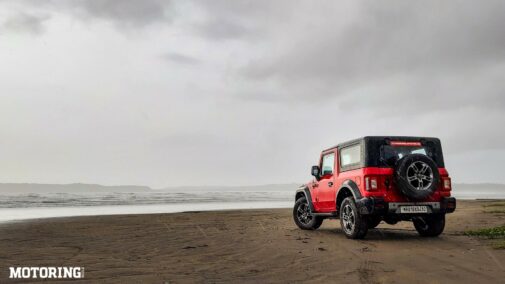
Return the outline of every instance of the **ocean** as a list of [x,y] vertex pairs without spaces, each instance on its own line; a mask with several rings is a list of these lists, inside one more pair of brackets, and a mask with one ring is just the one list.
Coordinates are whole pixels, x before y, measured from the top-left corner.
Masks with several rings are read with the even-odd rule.
[[[74,193],[49,192],[41,193],[0,193],[0,222],[40,218],[75,216],[102,215],[129,214],[168,213],[190,211],[272,208],[290,208],[294,202],[294,193],[297,187],[290,186],[274,186],[272,190],[266,190],[267,186],[239,188],[227,188],[221,189],[217,187],[208,190],[189,188],[178,188],[174,190],[149,190],[137,192],[108,192]],[[454,185],[453,196],[459,199],[505,199],[505,191],[502,185],[482,184],[476,185],[466,184]]]

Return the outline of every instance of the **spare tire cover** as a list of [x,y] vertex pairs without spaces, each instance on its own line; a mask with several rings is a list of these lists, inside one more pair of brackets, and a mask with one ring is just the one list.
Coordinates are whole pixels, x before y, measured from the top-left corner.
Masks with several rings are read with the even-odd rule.
[[428,156],[421,154],[410,154],[400,159],[397,163],[395,170],[395,176],[397,185],[400,191],[406,196],[413,199],[424,199],[433,193],[436,189],[440,179],[440,175],[436,163]]

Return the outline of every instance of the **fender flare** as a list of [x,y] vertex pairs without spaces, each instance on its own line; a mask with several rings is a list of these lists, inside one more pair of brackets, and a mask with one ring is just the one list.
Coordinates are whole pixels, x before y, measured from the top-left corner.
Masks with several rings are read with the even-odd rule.
[[354,181],[348,179],[344,181],[339,189],[336,193],[335,199],[336,198],[337,200],[338,195],[343,188],[350,190],[355,200],[357,201],[363,198],[360,191],[358,186],[357,185]]
[[[357,207],[360,213],[365,215],[367,214],[371,214],[374,212],[378,212],[384,209],[384,201],[383,199],[363,197],[357,185],[354,181],[350,180],[345,180],[336,195],[336,202],[338,205],[338,198],[340,191],[344,189],[350,191],[355,201]],[[339,208],[336,210],[339,211]]]
[[295,203],[296,201],[296,196],[298,196],[300,192],[301,193],[303,194],[308,202],[311,212],[315,212],[311,196],[311,194],[309,189],[305,184],[297,189],[295,196]]

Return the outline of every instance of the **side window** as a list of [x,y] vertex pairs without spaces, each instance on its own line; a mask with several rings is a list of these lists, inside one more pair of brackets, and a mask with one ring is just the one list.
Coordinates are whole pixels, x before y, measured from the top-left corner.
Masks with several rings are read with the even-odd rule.
[[335,155],[334,153],[330,153],[325,155],[324,155],[322,159],[322,168],[321,166],[323,176],[325,175],[332,174],[334,173]]
[[340,167],[344,169],[345,170],[361,164],[362,162],[361,144],[356,144],[358,145],[354,145],[347,147],[346,147],[340,150]]

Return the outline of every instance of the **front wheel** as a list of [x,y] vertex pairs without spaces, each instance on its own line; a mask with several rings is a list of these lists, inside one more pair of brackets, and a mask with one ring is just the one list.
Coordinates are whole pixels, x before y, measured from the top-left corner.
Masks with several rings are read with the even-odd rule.
[[324,220],[320,217],[312,215],[307,199],[304,197],[300,197],[295,203],[293,210],[293,216],[295,224],[301,229],[306,230],[313,230],[318,229],[321,225]]
[[354,239],[360,239],[364,238],[368,230],[368,226],[367,219],[360,214],[352,197],[345,198],[340,207],[340,220],[342,229],[345,234],[347,238]]
[[445,214],[438,214],[434,215],[422,217],[418,217],[413,220],[414,226],[417,231],[421,236],[428,237],[435,237],[440,235],[443,231],[445,227]]

